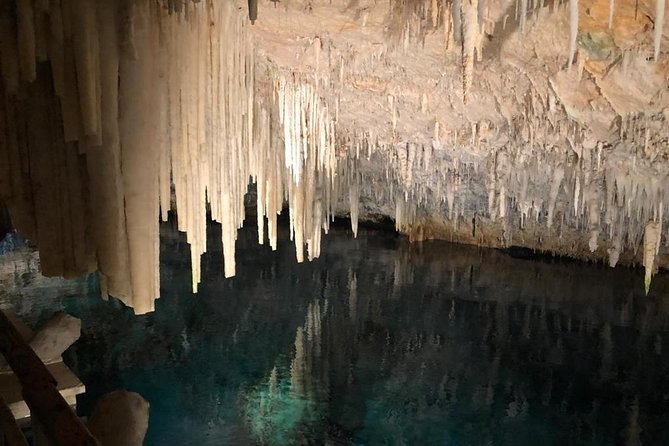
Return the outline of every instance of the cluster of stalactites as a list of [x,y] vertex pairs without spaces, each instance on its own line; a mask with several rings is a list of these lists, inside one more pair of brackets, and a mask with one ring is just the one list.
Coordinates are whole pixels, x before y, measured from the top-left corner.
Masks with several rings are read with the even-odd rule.
[[[493,35],[495,24],[489,15],[490,9],[490,0],[454,0],[446,1],[426,0],[422,2],[395,2],[397,10],[402,10],[402,14],[390,12],[391,22],[388,27],[392,30],[401,29],[400,38],[406,50],[411,39],[424,39],[426,32],[430,30],[436,31],[438,27],[443,27],[444,45],[447,50],[452,47],[453,42],[458,42],[461,53],[461,62],[463,93],[463,100],[467,103],[467,97],[473,82],[474,59],[481,60],[485,34]],[[532,12],[551,7],[554,13],[558,13],[558,6],[563,3],[568,3],[569,45],[566,51],[568,68],[574,63],[577,51],[577,39],[579,32],[579,16],[583,7],[578,0],[543,2],[525,0],[516,0],[515,9],[515,25],[522,34],[527,31],[527,19]],[[655,0],[653,40],[653,56],[655,61],[659,60],[664,28],[665,0]],[[609,0],[608,29],[612,28],[615,17],[615,1]],[[502,27],[507,27],[508,15],[502,18]],[[393,18],[401,24],[393,23]]]
[[[159,150],[164,132],[156,123],[163,110],[151,82],[159,81],[160,63],[150,64],[141,61],[161,59],[162,40],[161,25],[168,23],[166,10],[153,2],[67,0],[31,2],[27,0],[3,1],[0,9],[1,57],[5,113],[15,121],[5,127],[8,140],[35,141],[27,146],[7,145],[0,149],[19,164],[30,162],[34,166],[26,175],[23,168],[12,169],[17,180],[12,188],[3,191],[14,215],[29,217],[16,220],[16,227],[27,234],[40,247],[43,272],[48,275],[77,275],[82,273],[82,263],[90,252],[86,270],[99,269],[103,295],[113,294],[142,312],[150,311],[158,294],[158,226]],[[58,265],[59,259],[68,257],[74,250],[75,264]]]
[[[256,97],[255,57],[244,14],[240,15],[232,2],[134,1],[112,0],[101,2],[82,0],[35,2],[16,0],[16,17],[5,1],[0,9],[3,101],[0,130],[16,143],[0,152],[1,170],[16,173],[0,181],[2,196],[11,206],[18,229],[23,230],[39,245],[45,274],[75,275],[99,269],[103,295],[114,295],[140,313],[151,311],[159,294],[159,215],[164,220],[176,198],[178,228],[186,232],[191,248],[193,291],[200,281],[200,258],[206,247],[206,216],[209,208],[212,218],[222,224],[225,277],[235,275],[235,239],[244,218],[244,197],[250,179],[257,183],[259,242],[265,241],[265,216],[271,248],[277,247],[277,215],[287,200],[290,211],[291,231],[299,261],[303,261],[305,244],[309,259],[319,256],[321,231],[327,229],[337,185],[334,122],[318,91],[318,83],[290,76],[277,78],[275,88]],[[14,94],[27,89],[26,107],[19,109]],[[59,187],[44,188],[56,171]],[[29,138],[30,160],[20,142]],[[30,175],[20,166],[27,162],[34,164]],[[49,61],[51,70],[39,70],[41,61]],[[15,108],[20,122],[12,122]],[[49,124],[38,128],[38,120]]]
[[237,230],[243,223],[244,215],[243,201],[251,171],[250,159],[256,145],[254,139],[254,55],[245,24],[229,2],[211,2],[205,7],[190,6],[189,21],[174,19],[162,24],[164,39],[153,60],[164,61],[164,70],[149,78],[143,87],[154,92],[161,100],[156,124],[164,127],[162,146],[169,147],[167,151],[159,150],[160,168],[160,198],[163,220],[170,205],[170,174],[176,197],[179,229],[186,232],[191,248],[193,290],[196,291],[200,278],[200,257],[206,249],[206,214],[208,201],[212,218],[221,223],[225,277],[235,275],[235,245]]
[[[372,152],[371,159],[374,164],[386,166],[382,177],[362,174],[360,182],[361,194],[371,197],[378,203],[390,203],[394,210],[397,229],[411,234],[420,228],[425,211],[432,216],[445,206],[445,215],[437,215],[449,219],[456,230],[461,217],[469,218],[472,214],[485,215],[492,221],[499,220],[504,223],[505,231],[512,231],[515,223],[519,232],[531,225],[560,231],[566,227],[583,233],[591,253],[607,247],[601,256],[608,257],[610,267],[616,266],[623,252],[643,249],[643,263],[646,269],[646,289],[650,284],[651,275],[658,269],[657,257],[663,237],[669,242],[669,235],[663,234],[664,210],[669,204],[669,181],[666,172],[650,175],[618,163],[616,152],[629,150],[633,141],[630,136],[614,150],[600,143],[592,147],[574,145],[565,150],[547,148],[534,154],[519,146],[516,151],[503,146],[494,150],[484,159],[472,162],[458,161],[458,151],[444,150],[453,154],[451,161],[435,160],[432,147],[412,144],[390,145]],[[485,196],[480,196],[469,186],[482,183],[486,185]],[[376,187],[382,181],[385,187]]]
[[443,32],[444,44],[447,50],[454,46],[454,42],[459,42],[461,51],[464,101],[466,101],[467,91],[471,88],[475,55],[480,61],[485,28],[493,25],[487,17],[487,0],[420,0],[416,1],[406,0],[392,0],[390,6],[386,27],[391,41],[399,44],[406,52],[411,42],[420,42],[424,44],[425,37],[430,32]]
[[288,174],[285,179],[290,216],[290,234],[296,248],[297,262],[304,261],[304,247],[306,243],[309,260],[319,256],[322,230],[327,230],[332,210],[332,199],[337,161],[335,147],[335,132],[334,121],[327,106],[321,99],[316,86],[293,75],[288,77],[281,76],[275,86],[278,103],[279,122],[282,127],[284,154],[284,166]]

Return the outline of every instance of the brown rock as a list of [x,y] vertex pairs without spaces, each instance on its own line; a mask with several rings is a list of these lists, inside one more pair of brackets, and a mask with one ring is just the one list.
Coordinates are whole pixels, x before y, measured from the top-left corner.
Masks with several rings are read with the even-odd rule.
[[123,390],[118,390],[105,395],[100,400],[96,406],[88,422],[88,427],[101,446],[141,446],[148,428],[149,416],[149,403],[136,393]]

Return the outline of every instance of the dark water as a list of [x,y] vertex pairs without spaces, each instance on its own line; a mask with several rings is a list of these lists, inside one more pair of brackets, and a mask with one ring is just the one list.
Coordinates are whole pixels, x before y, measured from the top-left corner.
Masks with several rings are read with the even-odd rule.
[[659,275],[648,298],[644,297],[640,271],[514,258],[500,252],[434,242],[412,245],[393,235],[363,231],[355,241],[346,229],[337,229],[324,240],[321,259],[297,266],[292,245],[284,236],[277,253],[255,243],[255,229],[241,230],[237,257],[238,277],[224,280],[218,226],[211,225],[209,251],[203,258],[203,279],[199,295],[191,295],[188,244],[175,232],[165,225],[162,243],[162,295],[153,314],[136,317],[119,303],[99,300],[94,278],[88,278],[90,299],[70,298],[28,304],[33,319],[43,318],[59,307],[83,319],[83,338],[66,354],[66,360],[79,374],[89,390],[79,401],[79,411],[86,415],[100,395],[120,387],[141,393],[152,405],[147,445],[287,445],[291,444],[420,445],[658,445],[669,444],[669,280]]

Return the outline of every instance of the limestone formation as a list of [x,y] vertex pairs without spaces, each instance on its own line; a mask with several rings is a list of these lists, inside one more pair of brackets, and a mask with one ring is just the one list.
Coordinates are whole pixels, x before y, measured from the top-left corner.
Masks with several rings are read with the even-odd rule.
[[[518,0],[391,0],[387,3],[343,0],[281,3],[236,1],[62,0],[36,2],[13,0],[0,4],[0,200],[7,204],[13,226],[39,247],[43,273],[71,277],[98,270],[103,296],[114,295],[140,313],[151,311],[159,294],[158,222],[172,209],[191,246],[193,292],[199,288],[201,255],[206,249],[206,213],[222,224],[225,277],[235,275],[235,236],[244,219],[244,196],[250,181],[256,184],[258,242],[277,247],[277,215],[287,206],[297,261],[319,257],[321,239],[334,215],[350,215],[354,234],[359,220],[376,215],[394,216],[397,228],[415,240],[438,238],[490,246],[519,245],[574,257],[617,264],[647,264],[643,239],[649,220],[667,229],[662,211],[669,203],[669,98],[667,87],[665,0],[572,0],[545,2]],[[666,232],[658,230],[650,273],[669,264]]]

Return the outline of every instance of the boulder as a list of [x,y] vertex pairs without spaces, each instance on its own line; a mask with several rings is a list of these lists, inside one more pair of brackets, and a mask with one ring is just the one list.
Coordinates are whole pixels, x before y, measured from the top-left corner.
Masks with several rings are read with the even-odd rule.
[[98,441],[100,446],[142,446],[148,427],[149,417],[149,403],[136,393],[123,390],[118,390],[103,396],[97,404],[88,422],[89,430]]

